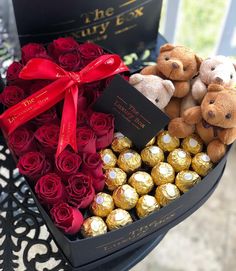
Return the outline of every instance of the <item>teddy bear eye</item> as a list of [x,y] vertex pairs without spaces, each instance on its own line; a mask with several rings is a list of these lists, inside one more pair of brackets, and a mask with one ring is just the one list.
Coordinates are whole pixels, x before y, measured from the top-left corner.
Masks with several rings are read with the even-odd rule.
[[230,79],[234,78],[233,77],[232,73],[230,76]]
[[215,67],[211,67],[211,71],[214,71],[215,69]]
[[213,104],[214,102],[214,100],[210,100],[209,103],[209,104]]
[[168,61],[169,59],[169,57],[165,57],[165,60]]
[[231,114],[229,113],[225,115],[225,117],[226,119],[230,119],[231,118]]
[[157,104],[159,102],[159,98],[156,98],[155,101]]

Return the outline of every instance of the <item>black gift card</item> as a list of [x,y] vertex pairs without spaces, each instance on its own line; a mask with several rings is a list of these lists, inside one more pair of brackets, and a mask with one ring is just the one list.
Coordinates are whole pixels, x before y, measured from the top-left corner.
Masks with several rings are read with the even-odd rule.
[[161,9],[162,5],[162,0],[69,0],[52,0],[48,1],[44,0],[13,0],[13,5],[16,19],[16,23],[21,45],[31,42],[38,42],[47,43],[61,36],[71,36],[81,42],[84,42],[89,40],[94,42],[113,52],[124,55],[134,52],[140,52],[155,45],[157,35]]
[[130,138],[136,146],[136,147],[141,148],[162,129],[169,123],[169,118],[151,102],[143,95],[133,87],[119,75],[117,75],[103,93],[94,106],[94,109],[101,112],[114,114],[115,120],[115,129]]

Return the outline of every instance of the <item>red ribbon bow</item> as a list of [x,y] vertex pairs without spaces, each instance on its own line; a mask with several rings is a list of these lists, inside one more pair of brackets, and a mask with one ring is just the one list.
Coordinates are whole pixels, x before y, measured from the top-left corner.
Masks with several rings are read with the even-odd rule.
[[46,111],[61,100],[65,98],[61,123],[58,147],[57,149],[56,158],[69,144],[77,153],[76,132],[77,112],[78,86],[83,84],[101,80],[116,74],[130,70],[124,65],[124,64],[118,55],[103,55],[90,63],[79,72],[68,72],[66,71],[50,60],[37,58],[30,60],[20,73],[19,77],[26,80],[41,79],[45,79],[56,80],[44,88],[36,92],[4,112],[0,117],[0,126],[7,135],[13,132],[18,127],[32,119],[38,115]]

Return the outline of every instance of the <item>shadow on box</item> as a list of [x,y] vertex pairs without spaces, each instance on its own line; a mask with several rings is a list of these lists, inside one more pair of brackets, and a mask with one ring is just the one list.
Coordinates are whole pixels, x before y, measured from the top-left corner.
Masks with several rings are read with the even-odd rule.
[[[108,1],[102,0],[96,1],[97,8],[88,1],[80,1],[72,0],[69,7],[67,1],[60,1],[60,7],[57,0],[47,1],[47,10],[40,0],[36,0],[32,1],[26,0],[19,1],[13,0],[13,3],[17,26],[21,44],[32,42],[42,42],[46,43],[51,40],[64,35],[72,35],[80,41],[91,40],[103,46],[109,50],[123,55],[131,53],[135,47],[137,53],[142,51],[147,48],[155,48],[154,44],[161,45],[166,42],[162,37],[158,38],[156,44],[157,28],[159,23],[162,1],[152,0],[116,0]],[[56,243],[72,266],[77,270],[90,270],[101,265],[121,256],[135,250],[141,261],[143,249],[137,249],[156,239],[158,240],[152,244],[157,245],[161,240],[169,229],[173,227],[190,215],[202,205],[208,199],[215,189],[223,173],[228,153],[231,147],[230,146],[227,154],[202,181],[186,193],[172,203],[156,212],[125,227],[100,236],[84,239],[78,239],[72,240],[55,227],[52,221],[35,196],[33,191],[33,187],[30,187],[33,197],[49,230],[54,238]],[[106,23],[107,27],[104,31],[103,35],[91,32],[92,29],[98,30],[101,25]],[[83,30],[87,30],[87,36],[82,37]],[[133,265],[127,262],[127,266]],[[153,16],[149,16],[152,11]],[[119,263],[116,264],[118,269]],[[28,10],[32,12],[25,12]],[[43,15],[44,20],[41,19]]]

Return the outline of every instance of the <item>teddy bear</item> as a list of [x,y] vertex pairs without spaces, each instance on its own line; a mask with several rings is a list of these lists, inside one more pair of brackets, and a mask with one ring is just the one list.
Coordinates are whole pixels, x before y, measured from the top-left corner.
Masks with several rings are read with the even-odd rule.
[[207,92],[202,101],[201,105],[190,108],[184,112],[182,117],[176,118],[171,120],[168,126],[168,130],[171,135],[180,138],[184,138],[190,135],[196,131],[202,139],[207,145],[207,153],[213,162],[218,162],[224,155],[226,151],[226,145],[232,144],[236,137],[236,92],[232,89],[225,89],[221,91],[218,91],[217,87],[210,85]]
[[129,83],[134,87],[161,110],[163,111],[165,107],[166,107],[174,93],[175,89],[173,83],[169,80],[165,80],[159,77],[160,76],[150,75],[144,75],[137,73],[130,76]]
[[208,85],[213,84],[218,84],[218,90],[222,90],[226,87],[231,88],[236,84],[236,63],[224,56],[218,55],[219,56],[214,56],[206,59],[201,63],[199,71],[199,75],[193,79],[192,84],[191,90],[187,96],[182,99],[181,106],[181,116],[185,110],[196,105],[200,104],[207,91]]
[[141,74],[146,75],[157,75],[164,79],[168,79],[172,81],[175,87],[175,91],[173,97],[165,109],[165,113],[171,118],[180,116],[180,106],[181,98],[185,97],[189,93],[190,89],[190,81],[198,72],[201,63],[201,59],[190,49],[183,46],[177,46],[167,43],[160,47],[160,53],[157,59],[157,64],[152,66],[148,66],[144,68],[141,72]]

